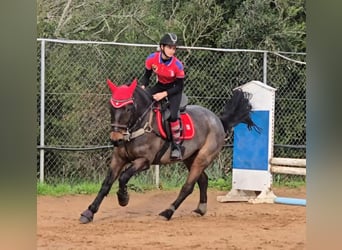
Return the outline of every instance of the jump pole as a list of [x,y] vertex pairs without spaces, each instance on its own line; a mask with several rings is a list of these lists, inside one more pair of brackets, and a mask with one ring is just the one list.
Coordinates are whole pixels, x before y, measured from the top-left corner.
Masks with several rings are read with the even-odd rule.
[[253,108],[251,117],[256,124],[262,129],[259,134],[256,130],[249,131],[245,124],[239,124],[234,129],[232,178],[232,188],[225,196],[217,196],[217,201],[222,202],[246,201],[252,203],[273,203],[276,197],[271,189],[272,182],[271,165],[270,163],[273,156],[274,113],[275,99],[275,89],[259,81],[251,81],[239,87],[244,91],[251,94],[250,102]]
[[306,199],[295,198],[285,197],[277,197],[274,199],[274,203],[290,205],[293,205],[306,206]]

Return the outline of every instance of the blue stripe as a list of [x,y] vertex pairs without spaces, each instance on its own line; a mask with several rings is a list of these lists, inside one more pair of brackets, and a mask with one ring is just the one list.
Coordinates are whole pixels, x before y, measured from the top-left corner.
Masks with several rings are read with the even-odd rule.
[[252,131],[249,131],[246,125],[241,123],[234,128],[233,158],[233,168],[238,169],[264,170],[268,170],[268,159],[269,129],[269,111],[254,111],[251,116],[256,125],[259,126],[262,130],[260,134],[253,129]]
[[183,66],[181,62],[178,60],[177,59],[175,63],[179,70],[183,70]]
[[153,53],[152,53],[146,58],[148,59],[153,58],[155,56],[155,52]]

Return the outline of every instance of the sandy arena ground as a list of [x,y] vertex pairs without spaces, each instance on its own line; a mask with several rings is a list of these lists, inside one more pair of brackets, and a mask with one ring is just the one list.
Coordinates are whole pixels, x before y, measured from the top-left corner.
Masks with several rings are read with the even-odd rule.
[[[130,192],[130,203],[125,207],[120,207],[117,202],[116,195],[112,194],[105,198],[93,222],[85,225],[78,222],[80,213],[84,211],[93,200],[96,195],[82,195],[57,197],[37,196],[37,249],[168,249],[227,249],[231,250],[242,249],[306,249],[306,207],[280,204],[252,204],[243,202],[235,203],[220,203],[215,200],[218,195],[226,195],[227,191],[208,190],[208,210],[206,215],[201,217],[190,212],[197,207],[199,193],[196,189],[183,203],[175,213],[170,221],[164,221],[157,214],[167,208],[176,197],[179,191],[169,191],[155,190],[144,193]],[[274,188],[274,193],[278,196],[298,198],[306,198],[306,188]]]

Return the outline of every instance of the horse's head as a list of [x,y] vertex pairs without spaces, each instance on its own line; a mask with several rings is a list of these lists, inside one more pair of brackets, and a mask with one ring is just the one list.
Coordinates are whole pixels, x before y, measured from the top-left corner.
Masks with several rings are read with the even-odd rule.
[[114,83],[107,79],[107,83],[109,87],[112,94],[110,101],[111,126],[112,129],[110,137],[111,137],[111,140],[116,141],[123,139],[125,135],[130,127],[134,122],[135,107],[134,102],[133,94],[136,88],[137,84],[137,79],[134,79],[132,83],[128,85],[124,85],[118,86]]
[[116,141],[123,140],[132,130],[137,129],[144,118],[152,102],[151,97],[146,91],[139,87],[137,87],[137,79],[135,79],[129,84],[118,86],[114,83],[107,79],[107,83],[109,87],[112,94],[110,101],[111,126],[112,130],[110,135],[111,141]]

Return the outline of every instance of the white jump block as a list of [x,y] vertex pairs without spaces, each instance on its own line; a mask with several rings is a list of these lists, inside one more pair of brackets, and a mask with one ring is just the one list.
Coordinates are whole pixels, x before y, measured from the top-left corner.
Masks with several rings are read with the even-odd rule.
[[232,190],[224,196],[217,196],[218,202],[245,201],[253,203],[273,203],[276,197],[271,189],[272,180],[271,167],[270,161],[273,156],[273,143],[274,121],[275,89],[259,81],[251,81],[239,87],[244,91],[251,94],[250,102],[253,106],[251,117],[257,126],[261,128],[260,134],[256,130],[249,131],[246,124],[239,124],[234,129],[233,159],[232,178]]

